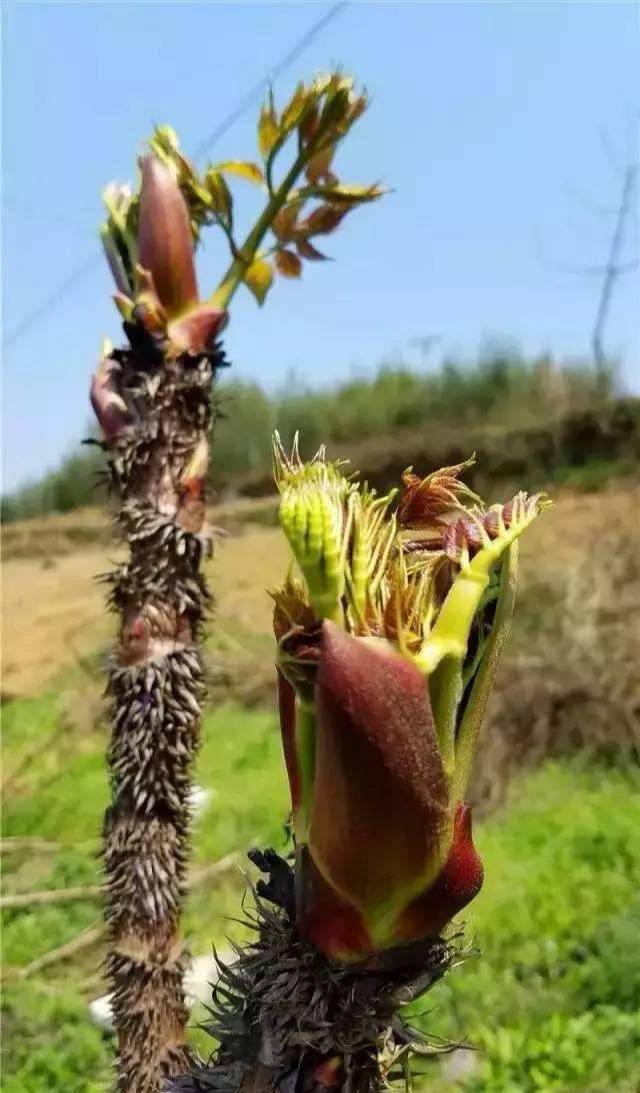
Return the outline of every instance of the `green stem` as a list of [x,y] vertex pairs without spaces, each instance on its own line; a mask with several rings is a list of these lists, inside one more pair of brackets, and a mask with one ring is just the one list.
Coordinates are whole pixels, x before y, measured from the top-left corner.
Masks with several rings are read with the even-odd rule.
[[237,288],[243,280],[247,270],[255,258],[257,250],[271,226],[276,215],[286,202],[292,187],[309,158],[309,148],[297,156],[291,168],[278,188],[272,195],[256,223],[244,242],[209,301],[210,305],[222,310],[227,308]]
[[416,658],[417,665],[429,676],[446,656],[454,658],[461,664],[465,657],[470,629],[482,596],[489,582],[488,574],[476,572],[468,565],[456,578],[448,593],[432,631]]

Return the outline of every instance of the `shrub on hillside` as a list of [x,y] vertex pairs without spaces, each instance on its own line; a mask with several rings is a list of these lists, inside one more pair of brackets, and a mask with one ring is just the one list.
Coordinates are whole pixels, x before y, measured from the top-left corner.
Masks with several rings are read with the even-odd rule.
[[[357,457],[364,474],[383,468],[397,436],[413,429],[431,449],[423,465],[444,465],[447,446],[458,445],[476,429],[544,432],[543,438],[524,444],[523,463],[537,473],[536,454],[541,444],[554,467],[565,460],[569,451],[572,464],[583,450],[601,456],[600,445],[590,418],[576,435],[566,436],[557,424],[570,413],[577,416],[603,403],[591,365],[584,363],[557,363],[548,358],[527,360],[515,351],[493,348],[471,364],[448,359],[432,372],[421,372],[403,364],[384,364],[375,373],[317,390],[292,377],[284,390],[270,396],[256,383],[232,380],[221,384],[218,394],[218,413],[212,482],[215,491],[260,492],[271,489],[271,435],[277,426],[287,448],[299,430],[307,455],[324,442],[350,455],[363,442],[375,443],[368,460]],[[57,469],[2,500],[4,522],[54,512],[66,512],[96,500],[95,479],[103,464],[100,451],[92,447],[66,457]],[[614,377],[609,377],[605,401],[615,395]],[[402,452],[412,451],[403,438]]]

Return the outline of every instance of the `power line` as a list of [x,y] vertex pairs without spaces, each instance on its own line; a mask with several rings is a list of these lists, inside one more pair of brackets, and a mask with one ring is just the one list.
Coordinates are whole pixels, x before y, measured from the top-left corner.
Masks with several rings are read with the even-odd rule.
[[342,0],[337,3],[308,30],[282,59],[254,85],[240,101],[234,110],[197,147],[194,153],[194,158],[198,159],[208,150],[253,103],[256,97],[276,78],[280,75],[291,65],[328,23],[347,7],[348,0]]
[[[277,77],[283,73],[301,54],[327,25],[348,6],[349,0],[341,0],[315,22],[284,56],[243,96],[232,110],[195,149],[194,158],[198,159],[207,152],[252,105],[257,96]],[[86,256],[70,274],[47,296],[17,322],[4,339],[5,348],[11,346],[36,322],[44,317],[80,282],[82,278],[102,261],[102,252],[99,250]]]
[[101,253],[97,251],[86,256],[82,262],[47,296],[19,321],[15,325],[8,333],[4,340],[5,348],[17,341],[28,329],[31,325],[43,317],[70,291],[79,283],[81,279],[101,262],[102,258]]

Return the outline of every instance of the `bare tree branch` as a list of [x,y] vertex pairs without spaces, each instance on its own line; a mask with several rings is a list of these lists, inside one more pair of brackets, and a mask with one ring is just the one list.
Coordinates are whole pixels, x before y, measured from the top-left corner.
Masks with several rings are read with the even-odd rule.
[[99,899],[103,893],[103,885],[96,884],[71,887],[63,889],[48,889],[23,893],[11,894],[0,897],[0,908],[21,908],[33,905],[44,905],[67,902],[71,902],[94,899]]
[[[47,889],[0,896],[0,908],[21,908],[33,905],[40,905],[98,899],[104,894],[104,887],[98,884],[71,887],[62,889]],[[192,870],[188,878],[188,887],[192,888],[227,870],[233,865],[237,863],[241,856],[241,851],[234,851],[219,860]]]
[[[623,256],[633,210],[637,210],[638,159],[630,138],[624,166],[605,127],[600,127],[598,131],[603,148],[610,166],[621,181],[620,197],[616,208],[611,210],[588,199],[578,187],[568,186],[577,201],[589,209],[594,216],[615,215],[607,260],[604,264],[573,266],[550,261],[546,256],[541,238],[537,237],[537,248],[541,262],[548,268],[565,274],[602,277],[602,283],[591,338],[591,344],[598,386],[602,393],[605,389],[608,365],[604,342],[605,331],[616,284],[621,277],[638,269],[640,265],[639,257],[627,258]],[[637,129],[638,115],[630,119],[629,137],[632,131],[631,126]],[[637,229],[634,240],[637,246]]]
[[106,925],[101,921],[91,926],[69,941],[43,954],[20,969],[18,975],[19,979],[24,979],[57,962],[68,959],[84,949],[92,946],[101,940],[106,934]]
[[[625,269],[620,263],[620,257],[625,238],[627,224],[633,205],[637,182],[638,168],[637,163],[629,163],[624,172],[623,181],[618,212],[611,241],[608,260],[605,267],[601,293],[592,335],[592,349],[598,375],[601,382],[603,382],[607,371],[607,359],[604,347],[604,334],[616,282]],[[630,267],[635,268],[638,263],[632,263]]]

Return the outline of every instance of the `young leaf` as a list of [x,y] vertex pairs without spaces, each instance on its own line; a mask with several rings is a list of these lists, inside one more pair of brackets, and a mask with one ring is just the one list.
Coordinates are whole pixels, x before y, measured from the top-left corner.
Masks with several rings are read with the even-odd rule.
[[313,138],[317,131],[319,117],[317,100],[312,87],[309,94],[310,98],[309,103],[301,119],[298,127],[299,131],[299,137],[303,145],[307,145]]
[[211,203],[214,211],[228,223],[232,208],[232,197],[227,184],[222,174],[216,169],[210,168],[205,175],[205,185],[211,197]]
[[106,255],[113,278],[120,293],[127,295],[132,295],[133,289],[123,258],[113,237],[109,229],[109,224],[103,224],[100,229],[100,236]]
[[271,104],[265,104],[262,109],[259,120],[258,127],[258,143],[260,152],[263,158],[267,158],[277,140],[279,133],[279,128],[275,111]]
[[304,192],[312,197],[325,198],[335,203],[352,205],[372,201],[384,195],[385,191],[378,185],[374,184],[370,186],[338,184],[329,185],[314,185],[306,188]]
[[354,100],[353,99],[349,115],[349,123],[352,124],[363,114],[367,107],[368,103],[366,91]]
[[149,142],[151,149],[159,158],[172,159],[175,155],[180,153],[180,144],[178,136],[175,130],[170,125],[157,126]]
[[253,294],[259,305],[262,305],[271,286],[273,279],[273,273],[271,265],[265,260],[257,257],[246,270],[243,278],[244,282]]
[[338,207],[331,204],[323,204],[314,210],[307,219],[305,223],[301,226],[306,236],[321,234],[327,234],[333,231],[340,223],[349,210],[349,206]]
[[337,183],[337,177],[331,173],[330,167],[335,151],[335,145],[330,145],[310,159],[305,172],[307,178],[311,184],[319,183],[321,180],[332,185]]
[[282,276],[289,278],[300,278],[302,267],[302,263],[297,254],[289,250],[283,249],[276,252],[275,259],[275,264],[278,271]]
[[260,167],[256,163],[236,160],[230,160],[217,165],[215,170],[219,172],[223,172],[237,176],[259,185],[264,183],[264,175]]
[[330,127],[337,126],[338,128],[347,121],[353,85],[353,79],[336,75],[332,80],[327,90],[326,101],[319,120],[319,127],[323,132]]
[[297,250],[300,256],[312,261],[329,260],[327,256],[315,248],[308,240],[301,239],[296,242]]
[[197,206],[201,205],[210,210],[213,204],[211,192],[194,176],[187,184],[187,198],[192,209]]
[[178,180],[181,186],[189,186],[197,181],[197,175],[193,166],[180,150],[179,139],[174,129],[169,126],[159,126],[155,131],[149,143],[152,152],[168,166],[173,166],[177,175]]
[[282,129],[289,132],[301,119],[309,100],[310,94],[301,81],[297,86],[293,96],[283,111],[282,118]]
[[272,223],[272,230],[274,234],[279,241],[286,242],[290,241],[295,235],[295,228],[297,216],[302,206],[302,201],[294,200],[285,205],[277,214]]
[[488,701],[500,659],[509,635],[516,595],[518,562],[518,544],[516,539],[507,549],[502,565],[500,577],[500,587],[496,612],[488,642],[483,652],[476,676],[473,682],[468,702],[459,727],[456,742],[455,800],[463,799],[471,771],[474,751],[484,718]]

